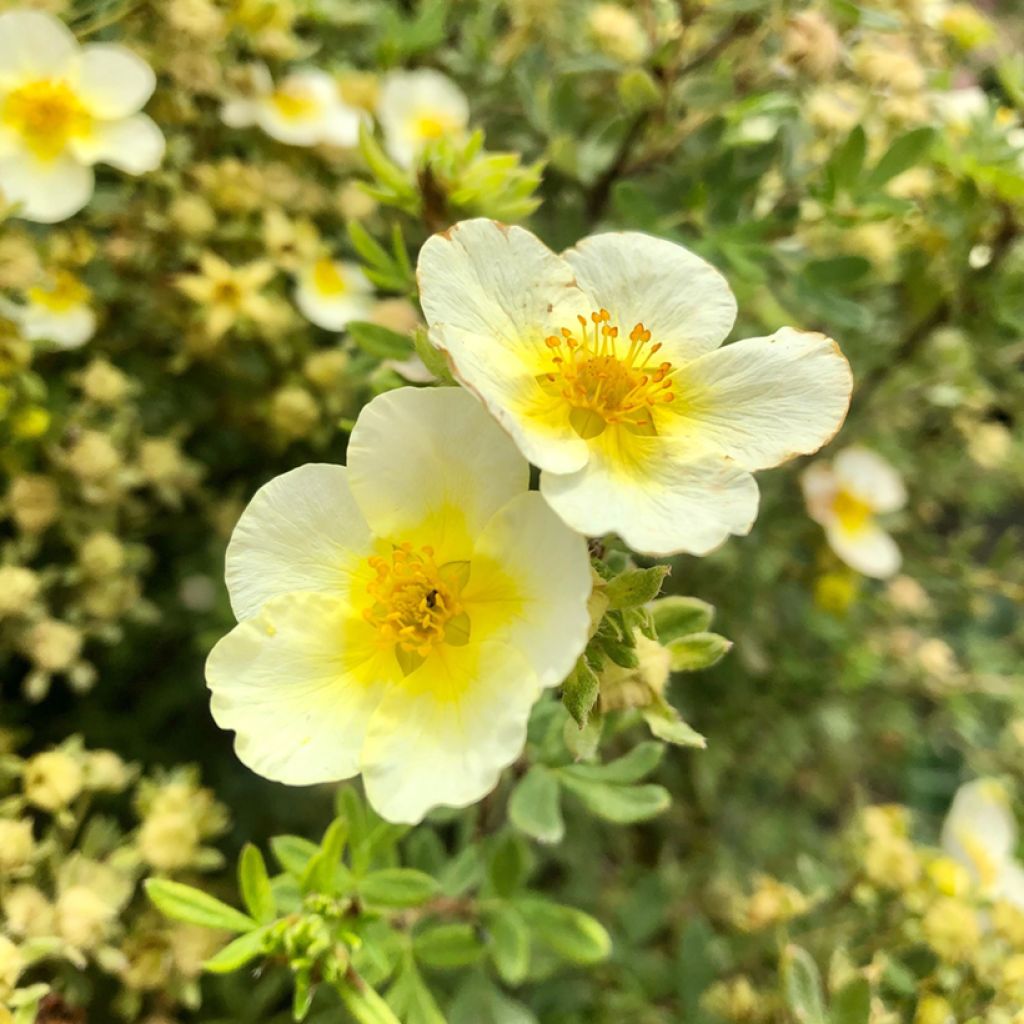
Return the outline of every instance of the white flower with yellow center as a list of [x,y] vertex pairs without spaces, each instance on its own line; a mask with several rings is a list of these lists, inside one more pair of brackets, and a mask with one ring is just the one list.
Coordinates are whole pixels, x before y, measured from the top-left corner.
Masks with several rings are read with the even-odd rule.
[[268,778],[297,786],[362,776],[370,803],[389,821],[415,822],[436,805],[465,806],[482,797],[523,748],[527,718],[543,687],[560,685],[586,644],[591,576],[585,542],[562,524],[537,493],[528,491],[528,465],[478,402],[461,389],[402,389],[378,397],[363,409],[351,434],[347,467],[311,463],[276,478],[259,491],[243,514],[228,546],[226,576],[233,609],[241,623],[212,650],[206,672],[217,724],[237,733],[236,750],[243,763]]
[[48,342],[62,349],[78,349],[93,336],[96,326],[96,315],[90,304],[91,291],[73,275],[66,271],[55,271],[48,280],[29,289],[26,294],[26,302],[22,305],[9,307],[27,340]]
[[312,323],[327,330],[340,331],[351,321],[366,319],[371,313],[374,302],[374,289],[358,264],[333,260],[325,256],[297,274],[295,301],[301,313]]
[[469,104],[463,92],[446,76],[432,69],[389,73],[381,87],[377,108],[377,115],[383,131],[386,149],[392,158],[403,167],[412,167],[429,144],[442,138],[460,139],[465,134],[469,121]]
[[1024,909],[1024,866],[1014,856],[1017,844],[1017,828],[1008,791],[997,779],[983,778],[964,784],[957,790],[943,826],[941,839],[943,850],[966,869],[983,895],[993,899],[1006,901]]
[[421,251],[418,270],[421,300],[434,345],[447,353],[456,376],[483,401],[531,461],[541,469],[541,493],[567,524],[590,536],[616,531],[634,550],[654,555],[708,552],[732,534],[748,533],[757,512],[758,490],[751,473],[820,448],[842,425],[852,385],[848,364],[831,339],[784,328],[771,337],[743,340],[719,349],[734,320],[737,306],[726,282],[715,269],[680,245],[637,233],[596,234],[558,257],[526,230],[473,219],[429,239]]
[[49,224],[71,216],[87,204],[94,188],[93,163],[105,162],[134,175],[151,171],[159,165],[164,151],[164,137],[152,120],[139,112],[154,91],[155,75],[144,61],[124,47],[108,44],[78,45],[72,33],[57,19],[40,11],[18,10],[0,14],[0,190],[9,202],[17,205],[20,217]]
[[231,127],[257,126],[270,137],[285,144],[299,146],[329,145],[351,148],[357,143],[362,114],[344,103],[335,80],[330,74],[314,69],[303,69],[289,74],[275,85],[268,70],[260,64],[252,69],[254,94],[248,97],[230,99],[222,108],[221,115],[223,122]]
[[850,447],[839,453],[831,464],[817,462],[808,467],[800,478],[806,503],[810,516],[824,527],[830,547],[850,567],[865,575],[878,578],[888,578],[897,572],[901,563],[901,556],[895,540],[877,524],[876,516],[901,509],[906,501],[906,492],[901,478],[892,466],[874,452],[858,447]]

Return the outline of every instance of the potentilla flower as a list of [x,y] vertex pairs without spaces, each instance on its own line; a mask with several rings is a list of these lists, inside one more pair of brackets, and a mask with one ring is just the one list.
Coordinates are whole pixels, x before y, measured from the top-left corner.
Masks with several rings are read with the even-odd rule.
[[858,447],[850,447],[839,453],[831,464],[817,462],[808,467],[801,479],[806,504],[811,517],[823,526],[830,546],[843,561],[858,572],[877,578],[888,578],[897,572],[901,563],[900,552],[894,540],[876,521],[877,515],[895,511],[903,507],[906,501],[906,493],[902,480],[892,466],[874,452]]
[[350,147],[357,143],[361,113],[343,102],[336,82],[328,73],[314,69],[304,69],[290,73],[275,85],[268,70],[262,64],[251,67],[252,96],[230,99],[222,108],[221,114],[223,122],[232,127],[257,126],[273,139],[289,145],[302,146],[327,145]]
[[0,15],[0,190],[25,219],[46,223],[61,221],[87,205],[94,188],[93,164],[103,161],[136,176],[157,168],[164,153],[164,136],[150,118],[139,112],[154,91],[155,77],[149,65],[126,48],[110,44],[90,44],[80,48],[71,32],[59,20],[41,11],[17,10]]
[[267,778],[294,785],[328,782],[362,774],[369,801],[390,821],[415,822],[436,805],[465,806],[484,796],[524,746],[527,717],[542,688],[560,685],[586,644],[591,576],[586,547],[528,487],[528,464],[472,396],[458,389],[400,389],[377,397],[363,409],[351,434],[347,467],[311,463],[273,479],[256,494],[234,531],[227,553],[227,585],[239,625],[214,648],[206,665],[217,724],[237,732],[236,750],[243,763]]
[[1017,829],[1008,791],[998,780],[983,777],[964,784],[957,790],[944,823],[942,833],[942,847],[947,854],[965,867],[984,896],[1007,902],[1024,909],[1024,866],[1016,859]]
[[358,264],[333,260],[325,256],[297,274],[295,301],[301,313],[312,323],[327,330],[341,331],[351,320],[366,320],[374,307],[373,287]]
[[205,332],[212,338],[220,338],[240,321],[247,320],[258,324],[273,318],[274,313],[272,301],[261,291],[274,275],[273,265],[266,261],[256,261],[236,268],[211,252],[205,252],[199,258],[200,273],[180,275],[177,282],[179,289],[206,309]]
[[466,97],[456,84],[440,72],[430,69],[420,69],[415,71],[399,71],[388,74],[381,87],[377,111],[388,153],[400,166],[411,167],[430,143],[442,138],[462,138],[469,124],[469,105]]
[[774,335],[718,347],[733,325],[737,305],[723,277],[711,266],[678,244],[632,232],[591,236],[559,257],[526,230],[473,219],[429,239],[421,251],[418,270],[422,303],[434,345],[446,352],[457,377],[484,402],[529,459],[541,469],[541,493],[565,522],[585,535],[617,531],[634,550],[658,556],[683,551],[703,555],[733,534],[748,533],[756,515],[758,491],[751,473],[818,449],[839,429],[848,407],[851,385],[849,366],[833,340],[784,327]]
[[81,347],[93,336],[96,326],[96,315],[90,304],[91,291],[73,275],[66,271],[60,270],[53,273],[48,280],[29,289],[25,295],[26,303],[11,308],[27,340],[48,342],[62,349],[73,349]]

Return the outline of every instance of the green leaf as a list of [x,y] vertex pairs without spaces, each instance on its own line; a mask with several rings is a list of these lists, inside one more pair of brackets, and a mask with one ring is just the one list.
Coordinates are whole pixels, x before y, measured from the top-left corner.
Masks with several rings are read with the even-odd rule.
[[562,769],[561,773],[581,780],[620,784],[628,784],[637,782],[647,776],[658,766],[665,752],[664,746],[659,743],[648,741],[639,744],[624,756],[605,764],[580,764],[568,766]]
[[645,709],[642,713],[645,721],[654,736],[665,742],[684,747],[706,748],[707,744],[706,738],[681,719],[675,709],[666,704],[662,707],[655,706]]
[[516,828],[543,843],[557,843],[561,841],[565,828],[560,807],[559,783],[556,776],[545,766],[538,764],[532,766],[513,791],[508,806],[508,818]]
[[704,917],[694,916],[688,921],[679,941],[677,983],[682,1009],[681,1020],[698,1024],[706,1019],[700,1007],[701,996],[714,981],[716,974],[716,966],[710,954],[714,934]]
[[242,967],[254,959],[263,955],[265,951],[264,944],[269,928],[265,926],[242,935],[232,941],[204,963],[203,967],[207,972],[219,974],[230,973]]
[[276,915],[275,901],[264,859],[259,849],[251,843],[247,843],[243,848],[238,864],[238,874],[239,886],[243,901],[254,919],[262,924],[272,921]]
[[733,645],[731,641],[715,633],[700,632],[671,641],[665,645],[670,654],[670,669],[676,672],[701,670],[713,666],[729,652]]
[[370,987],[359,981],[347,979],[336,987],[347,1010],[358,1024],[403,1024],[380,995]]
[[591,711],[599,696],[599,681],[597,676],[587,663],[585,658],[581,656],[577,661],[573,669],[563,684],[562,696],[563,704],[581,729],[585,726]]
[[413,950],[417,959],[426,966],[441,969],[452,969],[468,966],[480,958],[483,951],[481,941],[473,927],[466,923],[444,923],[425,928],[413,936]]
[[152,903],[164,914],[172,919],[209,928],[238,932],[247,932],[257,927],[257,922],[207,893],[184,884],[160,878],[150,878],[144,883],[146,892]]
[[845,985],[833,998],[831,1010],[831,1024],[868,1024],[871,1012],[871,989],[867,979],[859,978]]
[[782,964],[783,985],[786,1001],[798,1024],[827,1024],[821,978],[815,962],[805,950],[795,945],[789,945],[784,952]]
[[574,908],[554,903],[539,897],[528,897],[517,901],[516,905],[536,939],[565,959],[578,964],[592,964],[606,959],[611,951],[611,939],[604,927],[594,918]]
[[292,835],[282,835],[271,838],[270,843],[273,854],[284,870],[297,878],[301,878],[304,873],[309,860],[319,852],[319,846],[301,837]]
[[527,852],[524,841],[509,829],[494,840],[488,865],[490,880],[496,892],[502,896],[508,896],[520,888],[527,876],[528,870]]
[[415,188],[406,173],[392,161],[388,157],[375,138],[371,128],[364,122],[360,124],[359,137],[359,149],[369,169],[377,181],[401,197],[415,197]]
[[813,261],[807,264],[803,272],[806,279],[814,288],[838,287],[842,290],[870,274],[872,267],[868,260],[860,256],[848,255]]
[[300,881],[301,892],[318,892],[328,894],[336,894],[339,890],[339,876],[347,881],[348,873],[340,862],[348,835],[349,826],[346,818],[339,817],[334,819],[327,829],[317,853],[307,864]]
[[660,592],[664,581],[671,571],[670,566],[658,565],[645,569],[627,571],[609,581],[606,590],[610,608],[616,610],[644,605],[656,598]]
[[410,957],[405,957],[387,994],[387,1003],[404,1024],[447,1024],[430,990],[425,983],[414,962]]
[[431,876],[411,868],[391,868],[372,872],[357,882],[357,892],[368,903],[394,907],[402,907],[415,906],[423,903],[435,896],[439,890],[439,883]]
[[506,905],[501,907],[488,917],[487,922],[490,939],[490,955],[500,976],[507,984],[517,985],[525,979],[529,968],[530,952],[530,934],[526,923],[522,916],[514,907]]
[[837,190],[848,191],[855,186],[861,174],[867,150],[867,138],[862,125],[857,125],[833,156],[830,164],[833,177]]
[[426,328],[419,327],[414,331],[413,338],[414,350],[429,372],[440,381],[446,384],[454,384],[454,380],[445,354],[433,345],[429,339],[429,334]]
[[936,136],[935,128],[923,127],[909,131],[895,140],[867,177],[866,184],[868,188],[879,189],[892,179],[917,164],[931,146]]
[[670,794],[664,787],[657,785],[623,786],[580,780],[563,773],[562,779],[565,786],[584,803],[591,812],[605,820],[619,824],[627,824],[650,819],[666,810],[671,804]]
[[713,620],[715,610],[711,604],[697,598],[678,595],[673,595],[657,599],[650,608],[658,640],[664,644],[683,636],[708,630]]
[[350,321],[345,328],[360,347],[369,354],[381,359],[406,359],[414,352],[411,339],[406,335],[398,333],[380,325],[363,321]]

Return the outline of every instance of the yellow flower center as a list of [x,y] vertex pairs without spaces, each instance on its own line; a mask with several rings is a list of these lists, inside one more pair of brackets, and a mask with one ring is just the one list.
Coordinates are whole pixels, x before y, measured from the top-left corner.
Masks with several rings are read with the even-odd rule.
[[469,563],[462,561],[436,566],[432,548],[425,546],[415,550],[410,543],[393,546],[390,558],[371,556],[367,562],[376,575],[366,588],[370,603],[363,613],[365,620],[376,629],[382,644],[392,648],[404,674],[414,671],[440,643],[461,646],[469,641],[470,622],[460,600],[461,591],[469,575]]
[[868,524],[873,515],[873,509],[867,502],[846,490],[840,489],[836,494],[833,500],[833,512],[842,528],[848,532],[858,532]]
[[63,153],[72,137],[88,134],[93,119],[71,88],[64,81],[44,79],[29,83],[11,92],[4,101],[0,115],[4,124],[21,136],[26,146],[40,160],[52,160]]
[[66,271],[58,271],[53,276],[52,284],[48,286],[37,286],[30,289],[27,294],[31,303],[57,313],[66,312],[73,308],[87,303],[90,296],[89,289],[71,274]]
[[270,101],[284,120],[291,121],[298,121],[310,117],[315,113],[317,106],[317,101],[307,90],[292,86],[284,86],[277,89],[271,94]]
[[348,289],[348,284],[334,262],[328,258],[324,258],[317,261],[313,269],[313,280],[315,288],[320,294],[333,297],[337,297],[345,293]]
[[457,124],[454,119],[442,113],[436,112],[421,112],[413,118],[412,126],[415,136],[421,140],[432,141],[457,130]]
[[597,437],[611,424],[618,424],[636,433],[655,434],[656,430],[653,416],[655,409],[676,399],[671,362],[654,362],[653,358],[661,348],[661,343],[651,344],[651,332],[638,322],[630,331],[628,349],[619,339],[619,327],[611,325],[609,311],[602,309],[586,317],[578,316],[579,328],[562,327],[559,335],[551,335],[544,341],[550,351],[551,369],[537,379],[546,393],[562,397],[570,406],[570,423],[578,435],[585,439]]
[[243,300],[243,293],[237,282],[229,278],[216,283],[212,291],[211,304],[225,306],[235,310],[239,309]]

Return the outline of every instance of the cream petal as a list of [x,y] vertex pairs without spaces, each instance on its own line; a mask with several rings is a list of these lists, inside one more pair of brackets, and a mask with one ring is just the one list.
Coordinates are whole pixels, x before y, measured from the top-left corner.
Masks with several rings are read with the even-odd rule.
[[79,211],[88,203],[94,189],[94,176],[91,168],[83,165],[67,154],[50,161],[40,161],[23,151],[0,160],[0,189],[8,201],[19,205],[17,216],[40,223],[55,223],[66,219]]
[[636,232],[598,234],[584,239],[562,255],[574,270],[580,286],[593,297],[598,306],[608,310],[613,320],[626,335],[640,321],[652,334],[652,341],[664,345],[664,357],[678,366],[718,347],[733,328],[737,310],[736,301],[723,275],[703,259],[678,244]]
[[360,412],[348,446],[348,479],[358,505],[378,536],[400,541],[423,535],[434,548],[439,559],[469,558],[467,546],[499,508],[528,488],[529,468],[513,444],[471,395],[459,388],[400,388],[376,397]]
[[906,492],[902,479],[893,467],[880,456],[865,448],[851,447],[839,452],[834,461],[834,472],[841,488],[861,499],[878,513],[894,512],[906,504]]
[[72,140],[71,147],[76,157],[85,164],[104,162],[130,174],[142,174],[153,170],[159,166],[165,152],[165,139],[158,126],[144,113],[116,120],[97,122],[89,134]]
[[365,116],[359,111],[348,107],[340,103],[336,103],[329,108],[324,119],[322,137],[321,141],[328,145],[348,148],[358,145],[360,124],[365,120]]
[[226,553],[226,579],[233,611],[239,620],[255,615],[263,604],[273,597],[297,591],[317,591],[343,596],[349,591],[353,574],[371,552],[372,534],[350,490],[346,468],[337,465],[307,464],[272,479],[256,492],[233,531]]
[[942,828],[941,842],[944,851],[967,868],[987,890],[995,885],[1005,864],[1011,861],[1016,845],[1017,831],[1008,794],[1004,786],[995,779],[983,778],[973,780],[959,787],[953,799]]
[[823,335],[783,328],[770,337],[743,340],[706,354],[683,368],[677,379],[678,401],[671,416],[664,417],[666,429],[694,454],[725,454],[750,471],[778,465],[797,455],[813,453],[830,440],[842,425],[849,405],[853,381],[849,366],[835,342]]
[[18,317],[25,337],[33,341],[48,341],[62,349],[69,350],[78,348],[85,344],[94,334],[96,325],[96,315],[88,306],[78,306],[64,312],[55,312],[39,306],[28,306],[21,310]]
[[296,288],[294,295],[296,306],[305,318],[315,325],[330,331],[342,331],[352,320],[366,320],[371,313],[374,305],[372,297],[362,294],[349,294],[339,297],[327,297],[304,282],[300,282]]
[[234,128],[245,128],[256,124],[259,118],[259,104],[252,99],[240,98],[235,98],[226,101],[221,108],[221,119],[225,125]]
[[[512,499],[488,522],[477,541],[471,562],[473,569],[461,597],[475,626],[479,616],[493,617],[497,627],[490,636],[524,653],[544,687],[560,685],[587,644],[589,629],[587,603],[592,587],[590,560],[584,539],[566,527],[537,492],[526,492]],[[497,574],[486,571],[490,567],[499,568]]]
[[432,69],[420,69],[412,72],[403,71],[393,72],[386,77],[382,85],[377,105],[377,115],[384,133],[385,147],[394,161],[404,167],[411,167],[424,147],[426,141],[416,129],[415,121],[421,116],[431,116],[450,124],[462,131],[469,123],[469,106],[465,95],[449,78]]
[[424,674],[425,666],[388,690],[369,721],[360,762],[368,801],[389,822],[417,823],[436,806],[464,807],[479,800],[495,786],[503,769],[516,760],[525,746],[527,719],[540,690],[527,662],[514,648],[494,643],[464,648],[445,647],[433,674]]
[[824,462],[818,461],[808,466],[801,475],[800,480],[805,503],[809,514],[818,524],[829,525],[835,521],[834,502],[839,486],[836,476],[831,466]]
[[569,426],[567,414],[557,421],[523,414],[544,397],[535,379],[549,358],[543,339],[564,325],[576,325],[576,316],[590,311],[594,303],[577,287],[571,267],[528,231],[483,219],[462,221],[443,234],[434,235],[422,246],[418,263],[419,294],[433,344],[448,354],[456,377],[478,395],[532,463],[555,472],[573,472],[586,464],[587,445]]
[[540,484],[543,496],[567,525],[591,537],[614,531],[636,552],[659,557],[682,552],[704,556],[730,536],[748,534],[757,514],[758,488],[752,476],[724,457],[684,461],[676,444],[659,437],[624,437],[607,430],[592,447],[589,465],[571,476],[542,473]]
[[156,80],[153,70],[144,60],[127,48],[113,44],[91,44],[83,47],[79,63],[78,90],[81,99],[94,116],[104,120],[122,119],[140,110],[148,101],[154,91]]
[[1005,863],[995,886],[993,897],[1006,902],[1024,911],[1024,866],[1014,860]]
[[340,780],[356,774],[367,722],[379,702],[386,683],[378,670],[384,666],[370,627],[353,615],[344,600],[325,594],[307,593],[283,595],[267,602],[257,617],[241,623],[217,644],[207,659],[206,672],[213,716],[219,727],[236,732],[235,750],[240,760],[259,775],[294,786]]
[[833,550],[847,565],[866,576],[882,579],[891,577],[899,570],[902,560],[899,549],[892,537],[871,521],[855,530],[847,529],[837,520],[826,525],[826,533],[829,544]]
[[63,76],[68,71],[79,51],[73,33],[58,19],[41,11],[15,10],[0,14],[0,86],[14,85],[26,79]]
[[274,139],[285,144],[299,146],[313,146],[320,142],[324,133],[325,113],[321,108],[302,118],[285,118],[271,101],[266,101],[257,106],[257,122],[264,132]]

